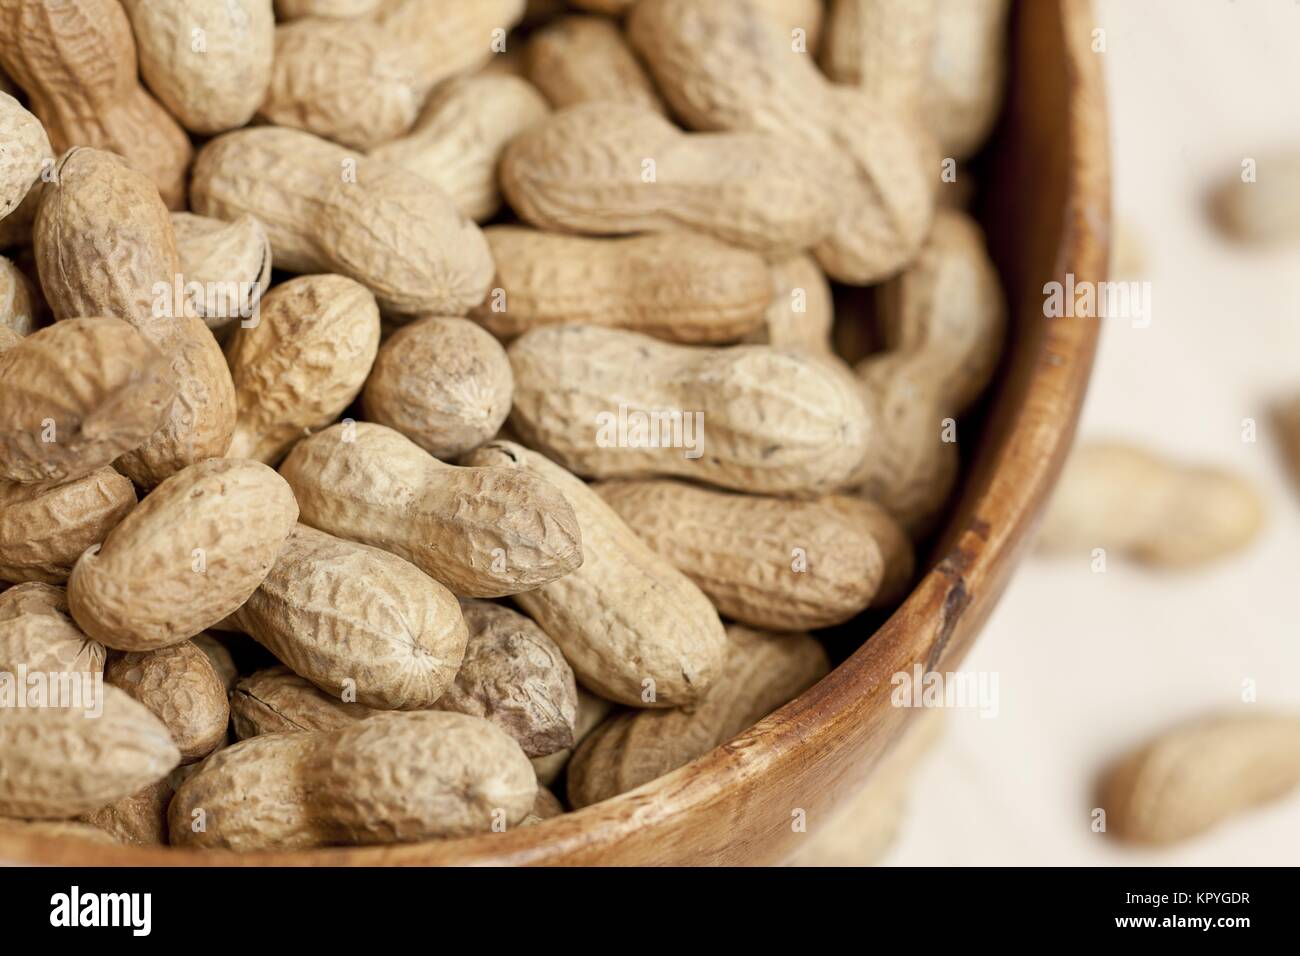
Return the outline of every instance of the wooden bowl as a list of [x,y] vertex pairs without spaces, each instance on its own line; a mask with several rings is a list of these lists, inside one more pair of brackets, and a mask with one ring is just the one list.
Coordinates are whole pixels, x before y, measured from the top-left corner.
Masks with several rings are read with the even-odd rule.
[[1000,128],[980,165],[984,190],[981,215],[1011,303],[1013,319],[1009,351],[974,448],[961,500],[936,551],[934,566],[882,628],[819,684],[729,743],[686,766],[627,794],[527,829],[427,844],[256,854],[114,847],[0,834],[0,861],[72,864],[223,865],[532,864],[754,864],[779,862],[795,849],[790,816],[795,807],[818,820],[859,789],[913,712],[890,706],[890,676],[919,662],[928,670],[955,670],[1004,588],[1063,464],[1083,399],[1098,335],[1096,320],[1043,318],[1043,284],[1072,272],[1079,282],[1105,279],[1110,227],[1107,126],[1100,58],[1090,50],[1091,10],[1087,0],[1022,0],[1013,11],[1009,96]]

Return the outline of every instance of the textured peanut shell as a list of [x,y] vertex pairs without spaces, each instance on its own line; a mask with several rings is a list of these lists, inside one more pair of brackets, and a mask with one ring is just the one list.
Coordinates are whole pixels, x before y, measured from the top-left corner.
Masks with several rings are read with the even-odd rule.
[[529,814],[519,825],[524,826],[535,825],[544,821],[563,814],[565,810],[563,805],[557,797],[545,786],[539,786],[533,807]]
[[364,286],[341,275],[301,276],[275,287],[263,300],[256,324],[237,327],[225,349],[235,386],[239,415],[227,455],[276,464],[297,439],[334,421],[361,391],[379,349],[380,317],[374,297]]
[[280,468],[298,499],[303,522],[335,535],[383,549],[409,561],[461,597],[497,597],[535,589],[570,573],[584,561],[579,523],[564,495],[544,477],[510,468],[462,468],[441,463],[395,430],[369,422],[331,427],[299,443]]
[[[274,41],[275,21],[270,0],[122,0],[131,20],[139,51],[140,71],[145,82],[168,110],[191,132],[208,135],[245,125],[255,114],[269,87]],[[195,50],[195,32],[202,32],[203,47]]]
[[1226,470],[1167,460],[1141,448],[1116,442],[1098,442],[1078,447],[1067,463],[1039,530],[1039,547],[1047,552],[1088,556],[1095,547],[1122,553],[1142,563],[1167,567],[1192,567],[1243,549],[1253,540],[1264,522],[1264,505],[1253,484]]
[[0,592],[0,671],[13,675],[21,665],[29,672],[82,674],[103,672],[107,653],[104,647],[80,631],[70,616],[65,592],[60,588],[32,581]]
[[764,314],[763,323],[742,338],[744,342],[801,350],[814,355],[829,355],[833,353],[831,336],[834,319],[834,306],[830,285],[820,267],[811,256],[804,254],[772,263],[770,267],[771,301]]
[[8,329],[20,337],[28,335],[36,328],[36,313],[33,298],[34,291],[20,269],[11,260],[0,256],[0,326]]
[[[523,440],[578,474],[593,478],[676,476],[752,493],[812,495],[834,491],[849,484],[872,445],[875,428],[852,377],[828,364],[795,351],[751,344],[724,348],[698,348],[669,344],[632,332],[587,326],[556,326],[532,331],[514,342],[508,351],[515,374],[515,402],[510,423]],[[629,412],[678,411],[684,416],[703,414],[697,458],[687,457],[687,447],[642,447],[650,442],[637,438],[638,447],[617,447],[612,426],[602,438],[602,422],[616,426],[622,404]],[[683,427],[679,446],[691,437]],[[636,438],[629,428],[626,445]]]
[[493,337],[472,322],[461,318],[428,317],[401,328],[384,342],[364,387],[364,406],[367,419],[399,431],[437,459],[454,459],[495,436],[509,414],[513,391],[513,374],[503,348]]
[[933,43],[940,4],[946,14],[950,5],[940,0],[832,0],[825,45],[822,50],[821,61],[828,75],[836,82],[857,86],[874,101],[906,110],[919,110],[930,75]]
[[292,533],[263,583],[233,616],[233,622],[296,672],[331,694],[384,710],[429,708],[450,685],[461,662],[467,638],[466,626],[454,596],[415,566],[391,554],[299,525]]
[[[508,826],[520,823],[534,806],[537,786],[531,767],[516,743],[488,721],[461,714],[427,712],[377,715],[337,731],[263,735],[237,743],[209,759],[178,791],[168,812],[172,844],[240,850],[305,848],[324,845],[410,842],[489,831],[499,816]],[[205,829],[192,826],[200,809]]]
[[239,681],[230,697],[231,717],[236,738],[241,739],[272,733],[327,731],[340,729],[382,711],[354,702],[346,702],[327,693],[282,665],[258,671]]
[[244,215],[229,223],[185,212],[172,214],[171,219],[176,239],[180,268],[187,282],[197,284],[202,290],[202,297],[195,304],[197,313],[211,329],[220,329],[237,320],[252,321],[258,304],[270,285],[272,274],[272,250],[264,228],[254,216]]
[[379,5],[382,0],[275,0],[275,12],[279,20],[286,21],[309,17],[330,17],[343,19],[364,16],[373,12]]
[[226,618],[246,601],[265,577],[296,520],[298,511],[290,488],[270,467],[252,461],[213,459],[191,466],[156,487],[107,537],[102,546],[87,551],[76,564],[68,584],[73,616],[87,633],[111,647],[126,651],[154,650],[182,642]]
[[82,318],[58,323],[27,336],[21,343],[0,355],[0,480],[31,482],[71,482],[99,469],[148,440],[164,420],[177,393],[167,357],[127,323],[114,318]]
[[635,480],[600,483],[594,488],[654,551],[683,572],[707,595],[723,616],[757,627],[778,630],[824,628],[847,621],[871,604],[885,573],[883,549],[874,538],[869,519],[854,512],[871,506],[846,497],[837,506],[823,500],[803,501],[728,493],[670,480]]
[[405,136],[371,150],[372,157],[404,167],[430,181],[449,197],[463,216],[483,223],[499,211],[502,201],[496,173],[504,150],[513,138],[550,112],[545,100],[527,81],[515,76],[482,74],[449,81],[431,96],[413,129]]
[[53,486],[0,482],[0,581],[39,581],[58,585],[66,581],[80,555],[88,548],[102,542],[107,535],[136,505],[136,495],[130,480],[106,466],[74,481]]
[[77,820],[96,828],[116,842],[139,846],[167,846],[167,809],[174,791],[167,779],[163,779],[113,803],[80,816]]
[[[792,32],[796,29],[803,30],[808,52],[818,50],[823,24],[824,11],[822,0],[750,0],[756,10],[793,39]],[[571,5],[577,8],[614,15],[621,15],[632,9],[637,0],[571,0]]]
[[125,691],[155,714],[167,728],[181,753],[182,762],[189,763],[202,758],[224,741],[229,720],[229,708],[223,683],[204,652],[188,641],[158,650],[114,655],[105,668],[105,681]]
[[582,238],[510,226],[496,226],[484,230],[497,266],[492,295],[470,315],[499,337],[508,340],[535,328],[559,324],[588,324],[623,328],[686,344],[729,342],[758,330],[772,299],[772,278],[762,256],[709,237],[684,231],[611,239]]
[[556,108],[597,101],[624,103],[665,113],[666,109],[646,71],[628,45],[617,25],[604,18],[592,16],[567,16],[543,28],[529,39],[526,49],[526,68],[528,77]]
[[40,176],[44,164],[52,160],[53,154],[44,129],[40,122],[15,99],[6,93],[0,90],[0,219],[4,219],[18,208]]
[[211,631],[205,631],[192,638],[191,642],[205,654],[222,684],[225,693],[229,695],[239,679],[239,671],[231,653],[224,640]]
[[1006,42],[1010,0],[948,0],[940,4],[935,26],[929,73],[923,89],[925,116],[938,137],[945,156],[968,159],[983,145],[994,125],[1001,105],[1006,79]]
[[129,20],[118,0],[0,0],[0,64],[28,94],[32,111],[43,123],[55,154],[81,145],[118,153],[153,182],[169,208],[181,208],[184,202],[186,170],[193,152],[187,135],[165,109],[141,86],[137,74],[137,51]]
[[1102,786],[1101,805],[1107,812],[1107,830],[1128,841],[1152,844],[1174,843],[1198,835],[1230,817],[1277,799],[1300,786],[1300,719],[1291,713],[1214,714],[1160,735],[1127,756],[1108,772]]
[[507,148],[501,171],[502,189],[515,212],[530,224],[545,230],[602,235],[689,229],[771,256],[789,255],[810,247],[827,235],[838,209],[835,166],[823,162],[819,153],[770,135],[755,133],[686,134],[652,109],[598,101],[563,109],[521,134]]
[[161,722],[144,707],[113,686],[102,687],[102,714],[90,719],[85,708],[32,707],[8,709],[0,722],[0,816],[54,819],[70,817],[105,806],[163,778],[179,761],[180,755]]
[[[615,706],[611,701],[597,695],[578,684],[577,691],[577,711],[574,729],[574,748],[578,745],[599,725]],[[555,782],[572,757],[573,749],[567,748],[546,756],[532,758],[531,762],[537,775],[538,781],[545,788]]]
[[819,155],[834,167],[829,179],[837,189],[830,234],[816,249],[818,260],[833,278],[856,284],[872,284],[896,272],[914,256],[927,233],[934,208],[940,158],[936,144],[917,116],[871,99],[861,91],[832,84],[818,70],[808,54],[793,51],[790,37],[747,0],[646,0],[635,8],[628,21],[629,40],[644,58],[671,108],[693,129],[761,132],[785,139],[803,155]]
[[694,708],[626,711],[610,717],[586,738],[573,757],[568,770],[568,800],[575,810],[637,787],[690,762],[737,735],[815,683],[829,671],[829,662],[821,644],[805,633],[776,634],[762,632],[731,624],[727,630],[728,647],[725,666],[714,685]]
[[543,456],[510,442],[496,441],[483,446],[468,457],[467,464],[514,469],[540,477],[559,489],[574,509],[583,540],[583,566],[545,586],[516,595],[514,600],[560,647],[579,680],[590,689],[612,700],[638,707],[674,707],[695,703],[719,675],[725,650],[725,634],[716,612],[696,586],[641,542],[632,529],[583,482]]
[[447,197],[417,175],[399,166],[363,156],[301,131],[259,126],[224,135],[206,144],[196,160],[192,184],[194,212],[229,221],[247,213],[256,216],[266,228],[278,267],[296,273],[339,273],[368,287],[385,310],[406,315],[425,313],[458,315],[484,300],[494,270],[486,242],[475,224],[461,215]]
[[490,720],[516,740],[529,758],[540,757],[574,746],[577,694],[573,672],[556,643],[530,619],[505,607],[482,601],[461,601],[469,636],[465,657],[454,683],[435,705],[437,709],[476,715]]

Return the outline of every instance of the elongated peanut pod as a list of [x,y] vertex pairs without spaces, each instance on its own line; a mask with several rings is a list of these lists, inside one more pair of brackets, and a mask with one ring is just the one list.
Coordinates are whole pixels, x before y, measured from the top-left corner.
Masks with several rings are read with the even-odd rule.
[[992,129],[1000,108],[1006,80],[1006,42],[1010,0],[941,0],[935,27],[930,70],[924,93],[927,120],[937,135],[945,155],[959,159],[969,158],[982,146]]
[[349,725],[381,711],[356,702],[345,701],[322,690],[314,684],[280,664],[256,672],[238,681],[230,697],[231,718],[236,737],[242,740],[262,734],[335,730]]
[[772,290],[771,301],[764,314],[763,324],[743,337],[745,342],[801,350],[814,355],[833,355],[831,337],[834,320],[834,306],[830,285],[820,267],[810,255],[799,255],[772,263],[770,267]]
[[832,0],[827,41],[820,58],[828,74],[834,81],[860,87],[873,101],[908,110],[920,109],[930,75],[939,0]]
[[82,632],[71,618],[64,589],[33,581],[0,593],[0,670],[13,676],[21,665],[31,673],[97,674],[103,672],[106,656],[105,648]]

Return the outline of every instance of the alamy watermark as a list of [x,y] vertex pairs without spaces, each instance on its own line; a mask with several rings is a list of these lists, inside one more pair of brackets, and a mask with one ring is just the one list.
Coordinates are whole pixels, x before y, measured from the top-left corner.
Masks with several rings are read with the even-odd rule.
[[1073,273],[1066,273],[1065,282],[1051,281],[1043,285],[1044,300],[1043,313],[1046,318],[1126,318],[1132,320],[1132,328],[1148,328],[1151,324],[1151,282],[1126,281],[1078,282]]
[[704,413],[669,409],[631,409],[624,403],[619,405],[617,413],[603,410],[596,417],[597,432],[596,443],[601,448],[681,448],[685,458],[693,460],[702,457],[704,436]]
[[977,709],[982,718],[993,718],[999,714],[999,681],[997,672],[949,672],[927,671],[918,661],[911,671],[896,672],[891,679],[891,704],[896,707],[963,709]]
[[102,715],[104,686],[102,672],[94,671],[81,672],[28,670],[25,665],[19,664],[14,672],[0,670],[0,709],[24,709],[53,708],[81,710],[87,718],[97,718]]

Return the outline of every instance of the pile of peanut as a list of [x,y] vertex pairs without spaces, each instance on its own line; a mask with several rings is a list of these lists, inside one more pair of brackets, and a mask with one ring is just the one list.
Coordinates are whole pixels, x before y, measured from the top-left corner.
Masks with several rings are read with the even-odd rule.
[[[961,207],[971,190],[964,164],[992,131],[1002,94],[1006,0],[572,0],[329,0],[0,0],[0,276],[0,813],[4,828],[132,843],[249,850],[416,841],[506,830],[610,798],[686,764],[792,699],[828,672],[828,654],[811,633],[902,600],[913,578],[913,541],[936,530],[957,478],[957,425],[995,375],[1007,310],[980,228]],[[875,341],[870,351],[836,354],[832,284],[875,288]],[[102,674],[95,714],[57,694]]]

